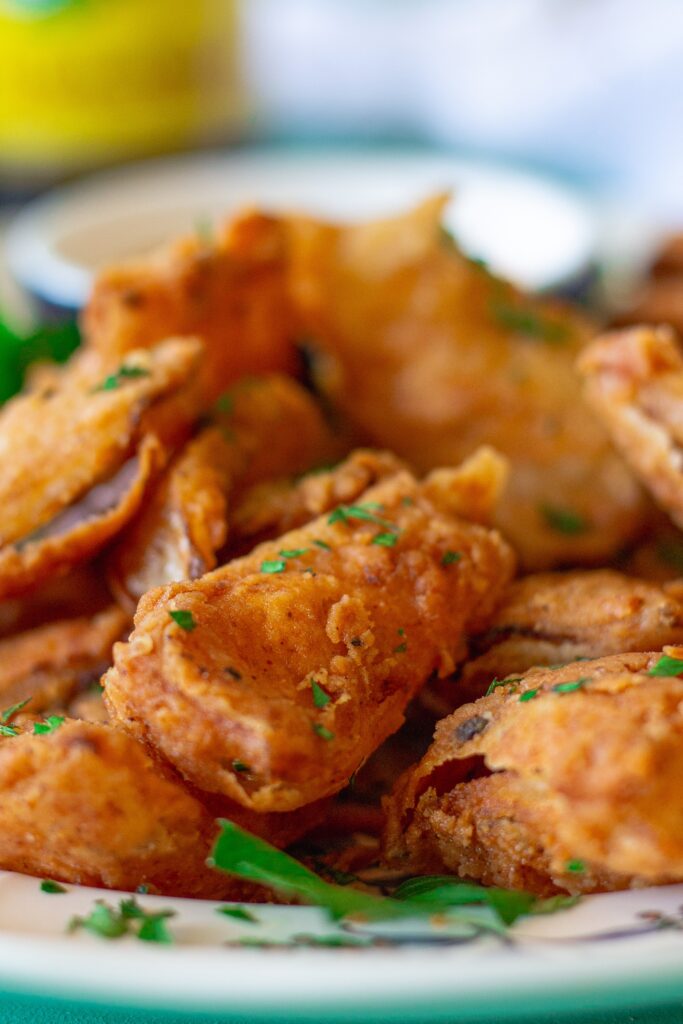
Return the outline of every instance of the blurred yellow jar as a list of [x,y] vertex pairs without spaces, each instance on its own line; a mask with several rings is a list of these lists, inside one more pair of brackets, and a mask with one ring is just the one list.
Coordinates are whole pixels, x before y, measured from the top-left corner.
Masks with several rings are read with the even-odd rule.
[[239,132],[245,113],[239,79],[236,46],[235,0],[0,0],[0,174],[7,180],[44,181],[95,165],[218,139]]

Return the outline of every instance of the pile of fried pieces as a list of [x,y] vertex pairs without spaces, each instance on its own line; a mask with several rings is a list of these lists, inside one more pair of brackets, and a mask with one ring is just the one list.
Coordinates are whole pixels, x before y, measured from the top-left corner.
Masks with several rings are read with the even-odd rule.
[[672,244],[659,260],[632,321],[603,332],[586,314],[557,301],[527,296],[462,254],[441,226],[446,197],[435,196],[400,218],[349,227],[248,211],[207,238],[198,233],[150,257],[100,273],[82,321],[84,344],[65,367],[34,367],[26,389],[0,412],[0,867],[69,882],[197,897],[270,898],[206,864],[220,817],[338,871],[441,872],[536,894],[595,892],[683,880],[683,580],[683,358],[672,327],[633,325],[649,316],[683,324],[683,246]]

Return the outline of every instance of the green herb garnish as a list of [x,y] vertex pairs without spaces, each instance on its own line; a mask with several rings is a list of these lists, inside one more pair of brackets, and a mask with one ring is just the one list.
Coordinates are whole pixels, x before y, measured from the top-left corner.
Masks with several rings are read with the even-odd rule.
[[565,866],[566,871],[572,873],[584,873],[586,869],[584,862],[578,859],[574,859],[567,862]]
[[497,689],[503,686],[514,686],[521,681],[522,677],[511,677],[499,680],[495,677],[487,689],[485,696],[489,696]]
[[156,912],[145,911],[134,898],[121,900],[119,906],[122,917],[128,921],[140,921],[137,932],[137,938],[144,941],[166,944],[171,944],[173,940],[168,930],[167,923],[168,918],[175,916],[175,911],[169,909]]
[[285,559],[296,558],[301,557],[306,554],[307,554],[309,549],[305,548],[303,549],[297,549],[281,550],[278,552],[281,557]]
[[122,913],[101,900],[97,900],[89,914],[84,917],[73,917],[68,926],[68,931],[72,932],[81,928],[101,937],[108,939],[120,938],[128,932],[129,926],[127,919]]
[[477,904],[488,905],[505,925],[510,925],[521,916],[532,913],[537,902],[537,898],[529,893],[492,887],[488,888],[477,884],[458,881],[451,876],[420,876],[408,880],[400,885],[394,894],[394,898],[423,903],[434,912],[445,908]]
[[332,549],[330,545],[324,541],[320,539],[314,539],[312,543],[320,548],[327,551],[331,551]]
[[313,732],[320,738],[328,742],[333,740],[336,735],[323,725],[319,723],[312,723]]
[[403,642],[396,646],[393,651],[394,654],[401,654],[407,652],[407,644],[404,640]]
[[231,766],[234,771],[238,773],[249,773],[250,771],[249,766],[239,759],[232,759]]
[[649,669],[647,674],[650,676],[674,677],[683,674],[683,660],[666,655],[663,655],[656,663],[653,667]]
[[381,510],[383,506],[370,502],[349,506],[345,505],[340,505],[332,512],[328,518],[328,523],[333,524],[339,522],[350,523],[353,519],[371,522],[382,527],[386,530],[393,532],[397,532],[399,527],[377,515],[375,510]]
[[65,722],[65,716],[57,715],[50,715],[42,722],[34,722],[33,732],[35,735],[50,734],[56,731]]
[[515,333],[553,344],[562,344],[569,340],[571,333],[566,324],[543,317],[532,309],[512,304],[504,301],[496,300],[490,304],[490,314],[499,325]]
[[527,702],[536,697],[539,692],[539,688],[535,689],[531,689],[522,693],[519,697],[519,702]]
[[371,544],[380,546],[391,547],[395,546],[398,540],[398,536],[397,533],[381,533],[372,538]]
[[587,532],[589,528],[588,522],[583,516],[571,509],[550,504],[543,504],[540,509],[542,515],[547,525],[556,532],[571,536],[579,535]]
[[462,559],[462,553],[450,550],[447,550],[442,556],[441,560],[441,564],[445,567],[458,562]]
[[185,631],[190,632],[196,628],[197,624],[194,619],[192,612],[188,610],[174,610],[169,612],[169,616],[179,627]]
[[250,923],[258,923],[258,919],[251,913],[241,906],[236,906],[224,905],[216,908],[216,912],[225,916],[231,917],[238,920]]
[[284,559],[275,559],[271,560],[266,560],[261,563],[261,572],[268,574],[276,574],[285,571],[286,567],[286,563]]
[[319,709],[322,709],[330,703],[331,698],[315,679],[311,679],[311,687],[314,706]]
[[117,389],[125,380],[150,376],[150,371],[142,367],[131,365],[122,365],[116,372],[108,376],[97,386],[93,389],[93,393],[104,391],[109,391]]
[[52,894],[65,894],[68,890],[58,882],[49,879],[41,880],[40,886],[40,890],[45,893]]
[[587,683],[591,681],[591,677],[582,677],[574,680],[556,684],[552,687],[552,692],[563,694],[574,692],[582,688]]
[[24,708],[28,704],[32,698],[30,697],[23,701],[12,705],[0,712],[0,735],[7,736],[17,736],[19,732],[18,728],[12,725],[8,724],[11,718]]

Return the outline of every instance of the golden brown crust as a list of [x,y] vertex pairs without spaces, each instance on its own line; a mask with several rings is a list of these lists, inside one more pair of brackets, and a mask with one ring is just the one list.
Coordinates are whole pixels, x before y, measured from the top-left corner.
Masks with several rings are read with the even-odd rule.
[[605,334],[587,349],[578,364],[584,378],[587,398],[609,431],[614,442],[655,499],[679,527],[683,526],[683,456],[680,451],[683,440],[683,355],[670,328],[640,326]]
[[[406,704],[433,671],[449,674],[463,651],[463,632],[485,626],[513,569],[513,555],[497,534],[453,517],[435,504],[411,475],[403,471],[362,495],[366,519],[349,514],[346,520],[319,519],[194,582],[173,585],[148,594],[140,604],[129,643],[115,647],[115,667],[106,678],[105,700],[117,722],[149,743],[203,790],[219,792],[256,810],[290,810],[339,790],[372,750],[401,724]],[[169,611],[191,611],[196,628],[186,632],[171,620]],[[331,699],[321,708],[315,708],[312,678]],[[372,543],[376,537],[399,530],[394,546]],[[263,572],[262,564],[279,561],[283,571]]]
[[[344,228],[303,218],[291,220],[293,289],[319,362],[314,365],[317,381],[330,401],[366,435],[368,442],[388,448],[421,470],[458,463],[480,444],[492,445],[510,460],[512,473],[496,522],[517,548],[527,568],[546,568],[557,564],[598,563],[623,546],[643,521],[640,491],[622,461],[614,453],[604,428],[583,402],[573,362],[594,328],[566,306],[524,296],[467,261],[455,248],[438,240],[444,197],[434,197],[406,215],[392,220]],[[573,512],[575,529],[557,529],[556,509]]]
[[274,471],[298,473],[335,449],[335,443],[314,399],[295,382],[277,375],[245,381],[224,398],[214,416],[220,424],[204,428],[173,460],[141,512],[122,535],[109,561],[109,581],[119,601],[132,612],[145,591],[171,582],[197,578],[215,567],[228,534],[228,512],[236,491]]
[[211,401],[237,378],[247,373],[297,372],[298,359],[294,344],[296,329],[285,281],[286,239],[277,219],[250,211],[218,230],[215,239],[207,241],[197,235],[185,238],[147,257],[100,272],[82,319],[87,346],[100,353],[122,355],[136,348],[146,347],[172,335],[194,335],[204,340],[207,356],[200,375],[205,400]]
[[[140,506],[148,484],[166,459],[166,446],[186,434],[196,410],[191,383],[201,352],[199,344],[188,339],[168,341],[151,350],[130,354],[123,377],[119,367],[103,377],[100,365],[95,376],[76,364],[61,371],[61,386],[17,397],[0,414],[0,451],[5,453],[0,481],[0,599],[29,592],[54,574],[64,572],[96,553],[128,522]],[[102,387],[105,381],[114,381],[114,386]]]
[[[683,879],[683,805],[679,785],[683,764],[683,680],[648,674],[661,657],[659,653],[636,653],[577,663],[557,669],[535,669],[473,704],[464,705],[438,725],[434,743],[420,763],[400,779],[387,806],[388,824],[385,839],[388,861],[411,870],[433,870],[440,860],[448,869],[502,885],[518,878],[533,891],[543,892],[555,888],[581,892],[654,884]],[[679,658],[683,650],[671,646],[664,652]]]
[[470,649],[480,655],[466,663],[452,692],[459,702],[474,700],[483,695],[492,680],[523,673],[536,666],[547,666],[624,652],[660,649],[665,645],[683,643],[683,602],[679,586],[665,587],[626,576],[611,570],[596,570],[532,575],[512,583],[486,632],[473,640]]
[[82,617],[50,623],[11,637],[0,640],[0,706],[5,707],[31,698],[27,709],[33,713],[37,713],[70,700],[77,692],[98,679],[111,663],[111,650],[114,642],[124,637],[130,624],[129,617],[116,606],[111,607],[93,617]]

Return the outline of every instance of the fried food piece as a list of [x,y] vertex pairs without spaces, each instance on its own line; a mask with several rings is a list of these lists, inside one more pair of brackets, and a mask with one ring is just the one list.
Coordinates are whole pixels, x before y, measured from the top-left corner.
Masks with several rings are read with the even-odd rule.
[[672,327],[683,337],[683,233],[673,235],[666,239],[652,263],[645,278],[627,306],[614,320],[619,325],[666,324]]
[[[231,517],[231,531],[236,549],[277,536],[302,525],[343,503],[352,503],[369,487],[405,468],[405,464],[391,453],[359,448],[331,470],[312,473],[295,482],[288,480],[269,480],[246,491]],[[491,449],[482,446],[458,468],[432,472],[425,484],[434,494],[436,501],[445,500],[452,513],[472,521],[490,525],[508,477],[507,461]],[[440,494],[442,477],[444,494]]]
[[177,335],[199,336],[206,346],[206,360],[202,368],[201,381],[205,401],[211,402],[229,385],[244,374],[279,371],[292,374],[299,368],[294,342],[297,332],[286,283],[286,236],[278,219],[249,211],[219,229],[215,238],[209,241],[195,234],[145,257],[100,272],[82,319],[86,345],[100,353],[123,355],[134,349],[150,346],[167,337]]
[[512,473],[496,522],[517,549],[526,568],[540,569],[560,564],[599,563],[626,543],[642,521],[642,498],[635,481],[610,444],[604,428],[584,405],[573,361],[594,327],[565,305],[525,296],[468,260],[439,232],[445,198],[437,195],[401,218],[363,225],[340,227],[302,218],[292,220],[292,284],[315,358],[316,381],[330,402],[364,432],[367,442],[390,449],[420,470],[456,464],[481,444],[490,444],[510,460]]
[[92,617],[82,617],[54,622],[34,628],[18,635],[0,640],[0,706],[5,707],[30,698],[29,710],[36,713],[62,705],[98,679],[111,664],[111,646],[125,635],[130,625],[129,617],[115,605],[106,610]]
[[[0,867],[74,883],[134,891],[141,883],[162,894],[210,898],[254,898],[254,890],[205,865],[217,831],[214,813],[188,791],[172,773],[159,767],[133,738],[106,725],[68,721],[49,734],[35,735],[29,731],[0,741]],[[277,822],[273,830],[263,818],[260,833],[276,843],[283,833],[283,826]],[[245,813],[224,803],[222,815],[242,822]],[[244,826],[259,832],[258,816],[248,816]],[[306,830],[295,821],[289,832],[290,840]]]
[[683,461],[680,448],[683,441],[683,355],[670,328],[641,326],[606,334],[593,343],[583,354],[578,365],[584,377],[587,399],[608,429],[615,444],[658,503],[668,513],[679,528],[683,528]]
[[65,575],[49,578],[45,584],[26,597],[11,599],[0,602],[0,637],[10,636],[52,622],[75,618],[103,611],[111,605],[112,597],[104,581],[104,574],[96,562],[79,565]]
[[253,547],[255,543],[275,537],[301,526],[343,503],[351,504],[369,487],[405,468],[405,464],[391,453],[364,449],[353,452],[344,460],[332,469],[310,473],[298,480],[287,477],[266,480],[247,489],[230,515],[231,548]]
[[159,471],[167,452],[162,442],[174,441],[189,429],[191,404],[186,399],[201,352],[199,343],[189,339],[168,341],[153,349],[131,354],[124,365],[105,378],[88,378],[77,365],[61,371],[61,387],[25,394],[9,402],[0,415],[0,599],[20,595],[45,582],[47,578],[91,557],[129,521],[141,504],[150,479]]
[[197,578],[217,566],[217,554],[227,540],[230,501],[239,488],[276,472],[298,473],[337,451],[337,446],[317,404],[309,393],[289,378],[274,375],[247,380],[223,398],[215,415],[220,425],[204,428],[173,460],[141,512],[121,537],[110,560],[109,578],[112,589],[125,608],[132,611],[145,591],[170,582]]
[[466,663],[452,691],[459,703],[480,698],[493,680],[524,672],[535,666],[548,666],[629,651],[645,651],[659,649],[668,644],[683,644],[683,597],[680,586],[666,587],[628,577],[612,570],[597,570],[532,575],[512,583],[488,629],[472,641],[470,650],[479,656]]
[[105,676],[105,700],[114,719],[169,760],[185,777],[204,790],[221,793],[257,811],[288,811],[340,790],[367,756],[400,726],[407,703],[432,673],[449,674],[464,651],[464,633],[484,628],[514,568],[512,551],[496,533],[456,518],[447,505],[443,478],[439,489],[442,505],[429,496],[429,482],[420,485],[408,472],[401,472],[365,492],[359,505],[347,506],[260,547],[197,581],[171,585],[144,596],[137,611],[135,629],[128,643],[115,646],[115,667]]
[[[554,891],[592,892],[683,880],[683,800],[680,785],[683,769],[683,679],[649,674],[662,656],[658,653],[636,653],[577,663],[556,669],[534,669],[473,704],[466,704],[437,725],[434,743],[420,763],[401,777],[387,806],[386,857],[389,864],[410,871],[449,871],[487,883],[547,894]],[[665,648],[665,653],[680,658],[683,648]]]

